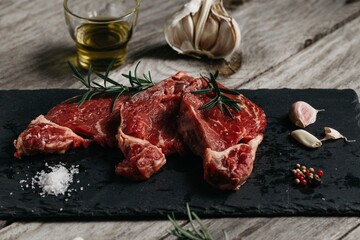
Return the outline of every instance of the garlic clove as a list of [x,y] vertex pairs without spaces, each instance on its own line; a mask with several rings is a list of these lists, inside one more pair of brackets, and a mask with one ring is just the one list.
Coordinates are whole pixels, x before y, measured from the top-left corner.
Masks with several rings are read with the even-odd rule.
[[325,133],[325,137],[319,141],[325,141],[331,139],[335,140],[339,139],[343,139],[347,142],[354,142],[357,140],[349,140],[339,132],[336,130],[332,128],[328,127],[324,127]]
[[296,140],[303,145],[310,148],[318,148],[322,146],[322,142],[320,140],[310,133],[302,129],[298,129],[291,132],[290,135]]
[[183,18],[181,22],[182,22],[182,29],[184,30],[178,30],[178,33],[182,34],[184,36],[180,45],[180,48],[185,50],[183,51],[190,51],[192,48],[192,43],[194,27],[192,18],[190,16],[186,16],[188,17]]
[[324,109],[320,109],[320,110],[314,108],[309,104],[303,101],[296,101],[298,102],[293,103],[289,111],[289,117],[292,123],[299,127],[304,128],[311,124],[315,122],[317,117],[317,113],[321,111],[325,111]]
[[212,51],[214,55],[222,55],[217,51],[222,51],[225,60],[230,61],[232,53],[240,46],[241,39],[241,35],[239,26],[235,20],[229,16],[224,7],[221,0],[221,4],[214,4],[211,10],[212,15],[213,14],[221,20],[220,29],[218,34],[219,38],[217,42],[217,45],[213,47]]
[[205,24],[204,30],[200,40],[199,47],[200,48],[206,51],[209,51],[216,43],[219,30],[219,22],[215,19],[212,17],[210,15]]
[[226,33],[232,32],[232,25],[227,21],[221,21],[218,37],[217,41],[215,45],[211,50],[210,53],[212,56],[212,58],[216,58],[216,56],[222,56],[226,59],[225,60],[229,61],[233,52],[233,47],[236,43],[237,39],[235,35],[233,34],[229,36],[230,35]]
[[199,11],[199,15],[197,20],[196,23],[194,45],[196,50],[201,48],[198,46],[200,45],[200,41],[205,27],[205,24],[210,15],[209,13],[211,9],[212,3],[213,5],[213,0],[203,0],[202,3],[202,5]]
[[186,5],[171,18],[166,22],[164,30],[166,42],[176,51],[183,54],[191,55],[197,57],[206,56],[210,58],[230,60],[232,54],[240,46],[241,36],[239,27],[235,20],[231,18],[225,10],[223,6],[222,0],[191,0]]

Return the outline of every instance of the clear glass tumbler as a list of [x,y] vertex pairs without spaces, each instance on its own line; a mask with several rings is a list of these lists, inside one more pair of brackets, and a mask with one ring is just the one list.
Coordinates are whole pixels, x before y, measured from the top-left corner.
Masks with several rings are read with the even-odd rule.
[[88,68],[90,63],[95,70],[106,70],[111,61],[115,59],[114,68],[124,63],[127,51],[129,39],[130,40],[137,22],[138,13],[140,2],[139,0],[64,0],[65,19],[70,35],[75,41],[79,64],[84,68]]

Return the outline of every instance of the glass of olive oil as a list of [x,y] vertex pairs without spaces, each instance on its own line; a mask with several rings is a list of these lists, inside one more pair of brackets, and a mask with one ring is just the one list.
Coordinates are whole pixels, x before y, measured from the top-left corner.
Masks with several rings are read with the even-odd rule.
[[109,64],[115,59],[114,68],[124,63],[127,51],[129,39],[130,40],[137,22],[139,4],[139,0],[64,0],[65,18],[71,37],[75,40],[79,64],[84,68],[88,68],[91,63],[94,70],[106,70]]

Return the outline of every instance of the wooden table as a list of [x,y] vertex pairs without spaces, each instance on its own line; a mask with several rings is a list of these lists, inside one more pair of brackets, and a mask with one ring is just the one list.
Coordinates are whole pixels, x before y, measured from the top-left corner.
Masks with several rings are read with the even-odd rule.
[[[186,1],[151,0],[143,0],[137,29],[130,44],[126,64],[112,73],[113,78],[120,77],[120,73],[133,69],[135,64],[141,59],[140,71],[151,70],[154,79],[160,80],[180,70],[186,71],[193,75],[219,69],[222,73],[222,83],[231,88],[245,88],[249,89],[266,88],[353,88],[360,95],[360,2],[355,0],[304,0],[300,1],[282,0],[240,0],[226,1],[227,8],[240,25],[242,32],[241,49],[234,56],[230,64],[219,61],[208,61],[195,59],[178,55],[167,46],[163,34],[163,22]],[[74,43],[68,34],[63,15],[62,0],[1,0],[0,5],[0,89],[80,88],[80,84],[73,80],[66,65],[66,59],[75,60]],[[227,230],[231,239],[360,239],[360,218],[354,217],[275,217],[273,218],[228,218],[203,220],[217,239],[221,239],[221,229]],[[172,227],[168,220],[156,221],[46,222],[19,222],[6,219],[0,222],[0,239],[72,239],[79,236],[85,239],[174,239],[168,232]],[[183,220],[182,225],[189,224]]]

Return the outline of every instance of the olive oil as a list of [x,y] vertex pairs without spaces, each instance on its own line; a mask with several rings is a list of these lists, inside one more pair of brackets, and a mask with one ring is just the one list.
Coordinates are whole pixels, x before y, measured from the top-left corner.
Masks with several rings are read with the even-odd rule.
[[127,46],[132,34],[132,28],[130,24],[126,22],[116,22],[104,23],[98,22],[100,23],[86,23],[81,25],[76,29],[74,34],[79,63],[82,67],[87,68],[91,64],[95,70],[105,70],[113,59],[116,59],[114,66],[114,68],[124,63],[127,50]]

